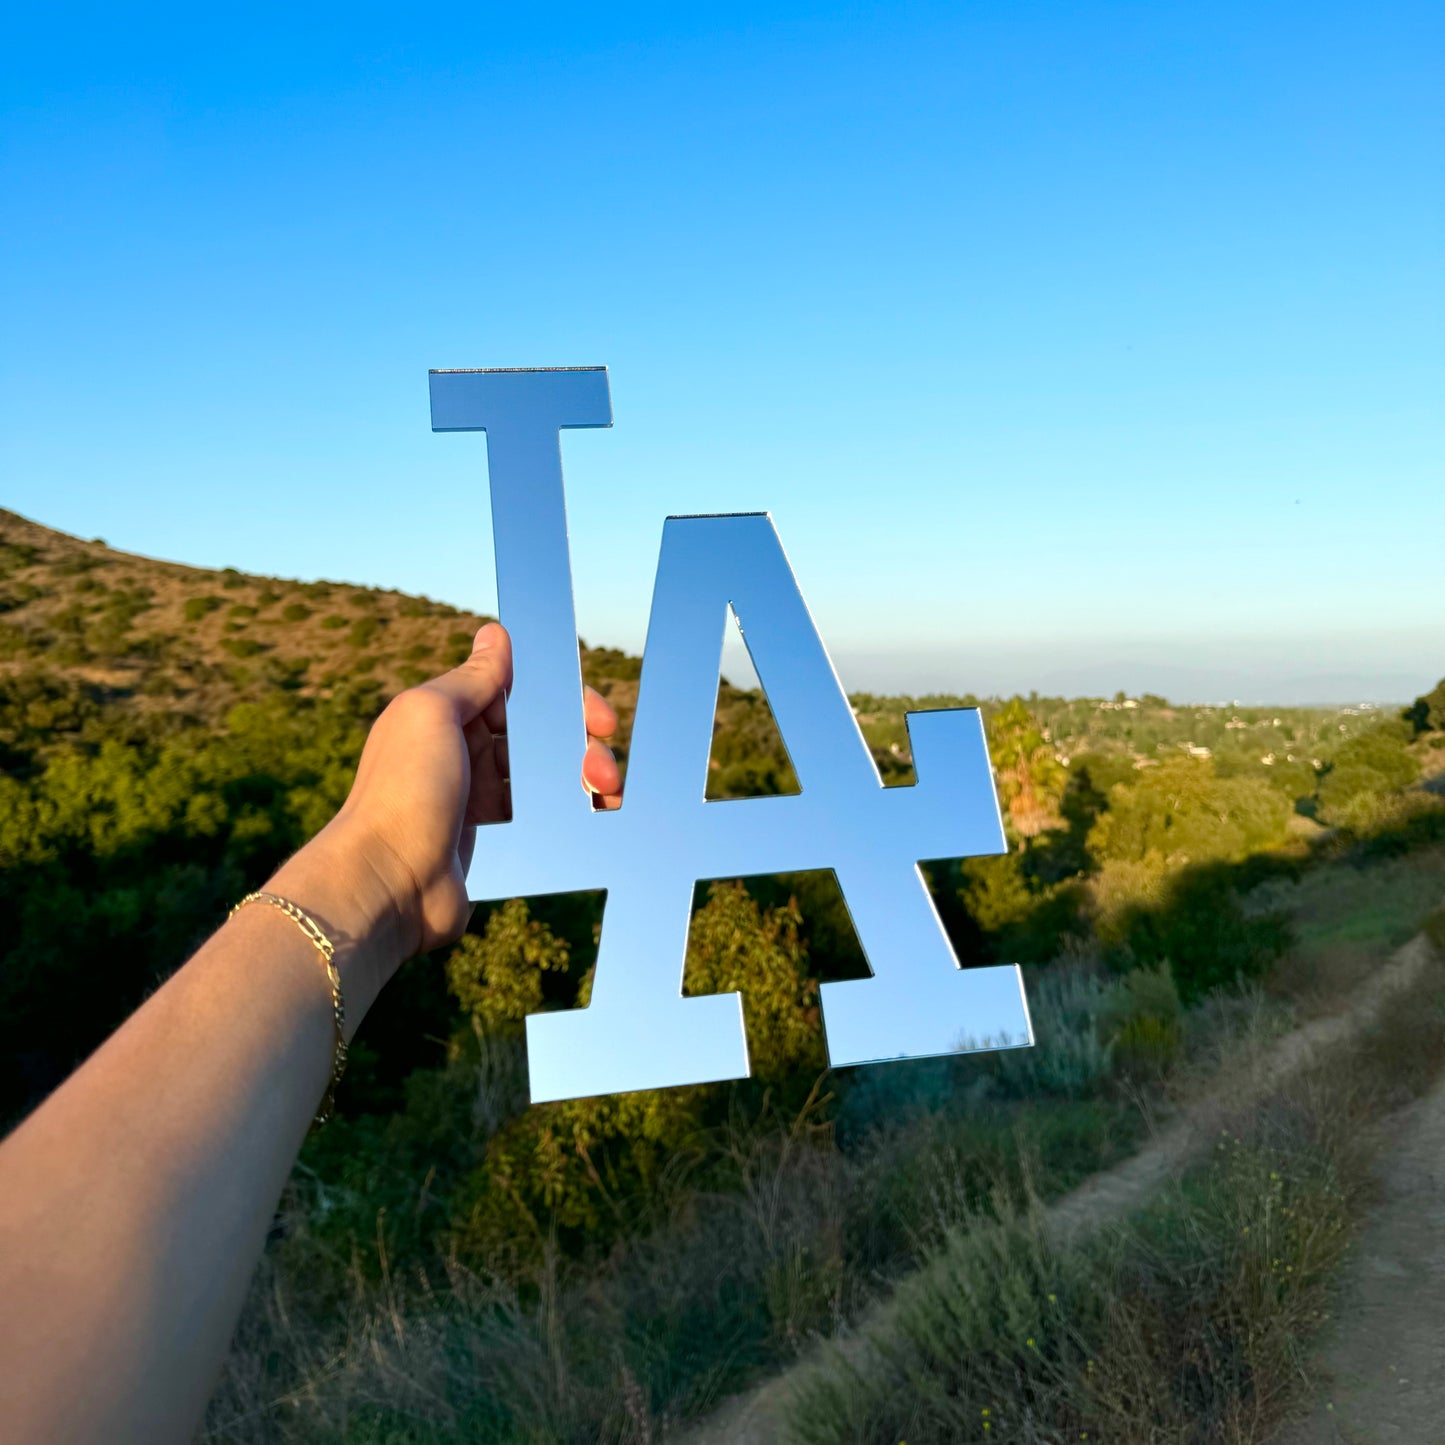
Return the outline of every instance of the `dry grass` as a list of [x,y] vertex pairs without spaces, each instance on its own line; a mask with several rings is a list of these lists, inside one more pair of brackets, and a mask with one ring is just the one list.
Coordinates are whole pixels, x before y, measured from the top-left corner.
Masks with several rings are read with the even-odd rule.
[[1414,985],[1386,1005],[1369,1032],[1338,1056],[1325,1059],[1223,1130],[1211,1161],[1193,1170],[1128,1223],[1067,1242],[1052,1234],[1038,1205],[1019,1208],[1005,1197],[952,1231],[928,1266],[904,1285],[861,1341],[811,1367],[795,1390],[788,1437],[802,1445],[924,1445],[997,1439],[1242,1445],[1265,1440],[1298,1400],[1308,1373],[1310,1341],[1329,1311],[1331,1285],[1355,1224],[1371,1196],[1371,1125],[1425,1089],[1445,1065],[1445,969],[1437,956]]
[[1378,969],[1381,958],[1418,932],[1445,890],[1445,847],[1420,848],[1400,856],[1376,859],[1364,865],[1343,860],[1329,860],[1291,880],[1274,880],[1251,893],[1248,906],[1255,911],[1282,910],[1290,920],[1294,942],[1288,953],[1274,965],[1265,983],[1267,996],[1302,1020],[1333,1012]]
[[[1253,1441],[1291,1406],[1349,1229],[1368,1195],[1366,1124],[1424,1087],[1445,1057],[1439,964],[1385,1008],[1368,1035],[1228,1126],[1211,1165],[1187,1175],[1126,1227],[1081,1234],[1069,1244],[1044,1224],[1043,1200],[1118,1154],[1121,1143],[1094,1101],[1061,1099],[1023,1123],[989,1125],[977,1099],[960,1117],[928,1112],[844,1155],[806,1111],[790,1128],[763,1135],[741,1128],[730,1145],[731,1189],[692,1197],[664,1227],[628,1243],[600,1268],[569,1269],[555,1256],[521,1284],[489,1279],[451,1261],[394,1273],[382,1240],[341,1270],[300,1208],[259,1278],[203,1437],[214,1442],[590,1442],[662,1441],[768,1370],[803,1360],[804,1406],[792,1435],[805,1443],[984,1440]],[[1193,1024],[1192,1054],[1227,1072],[1269,1052],[1282,1012],[1257,990],[1210,1006]],[[864,1340],[818,1366],[817,1342],[857,1328]],[[889,1304],[875,1307],[899,1271],[913,1269]],[[1061,1009],[1085,983],[1061,975]]]

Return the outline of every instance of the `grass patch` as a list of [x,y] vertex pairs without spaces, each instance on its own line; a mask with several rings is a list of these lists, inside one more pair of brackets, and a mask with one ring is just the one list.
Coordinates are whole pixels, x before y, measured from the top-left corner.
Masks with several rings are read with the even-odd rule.
[[1272,996],[1297,1001],[1303,1016],[1332,1009],[1380,966],[1382,958],[1420,931],[1445,892],[1445,848],[1435,846],[1399,856],[1372,859],[1364,864],[1333,860],[1290,880],[1275,880],[1252,891],[1247,904],[1251,910],[1280,908],[1290,920],[1294,942],[1288,953],[1274,966],[1267,983]]
[[1445,1063],[1445,972],[1437,957],[1418,983],[1384,1010],[1375,1027],[1346,1053],[1319,1065],[1221,1135],[1213,1155],[1126,1224],[1071,1243],[1054,1237],[1037,1202],[1020,1207],[1007,1191],[947,1233],[925,1268],[905,1283],[856,1344],[831,1350],[798,1381],[784,1437],[800,1445],[849,1445],[906,1439],[912,1445],[1003,1439],[1222,1442],[1256,1439],[1291,1413],[1308,1377],[1309,1343],[1329,1311],[1332,1281],[1371,1191],[1366,1124],[1427,1087]]

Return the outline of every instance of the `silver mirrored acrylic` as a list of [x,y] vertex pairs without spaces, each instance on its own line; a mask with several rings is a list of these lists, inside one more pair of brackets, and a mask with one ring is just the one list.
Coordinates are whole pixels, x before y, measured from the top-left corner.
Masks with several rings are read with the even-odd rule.
[[[980,716],[976,708],[912,713],[907,720],[917,782],[885,789],[767,514],[667,518],[648,628],[623,806],[596,813],[577,781],[585,733],[559,438],[560,429],[612,424],[606,369],[443,371],[430,374],[433,429],[486,431],[501,619],[512,634],[516,674],[507,710],[513,821],[479,829],[468,884],[476,900],[605,888],[606,900],[592,999],[586,1009],[532,1015],[525,1024],[533,1102],[747,1077],[749,1070],[740,995],[682,996],[690,903],[697,880],[821,869],[835,871],[873,977],[820,986],[828,1058],[834,1066],[1030,1045],[1034,1040],[1017,966],[959,967],[922,878],[918,860],[1001,853],[1006,847]],[[723,636],[731,606],[800,781],[797,795],[708,802],[705,795]]]

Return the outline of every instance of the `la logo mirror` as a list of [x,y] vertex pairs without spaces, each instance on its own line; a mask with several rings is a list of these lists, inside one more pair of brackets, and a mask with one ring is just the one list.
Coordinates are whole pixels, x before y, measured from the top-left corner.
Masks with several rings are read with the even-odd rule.
[[[980,716],[976,708],[910,713],[907,722],[917,782],[885,788],[767,513],[667,517],[651,607],[623,804],[616,811],[594,811],[575,775],[586,737],[559,435],[561,429],[612,425],[607,370],[590,368],[439,371],[430,373],[432,430],[485,432],[500,614],[513,639],[515,675],[507,713],[513,820],[479,829],[468,884],[474,900],[603,889],[607,898],[589,1007],[535,1015],[526,1020],[531,1099],[538,1102],[747,1077],[749,1065],[740,994],[685,997],[681,990],[690,907],[697,880],[821,869],[834,870],[873,976],[820,985],[821,1007],[829,1062],[844,1065],[1031,1045],[1033,1034],[1018,966],[960,967],[923,880],[919,860],[1003,853],[1006,847]],[[731,607],[800,780],[796,795],[707,802],[705,791],[722,646]]]

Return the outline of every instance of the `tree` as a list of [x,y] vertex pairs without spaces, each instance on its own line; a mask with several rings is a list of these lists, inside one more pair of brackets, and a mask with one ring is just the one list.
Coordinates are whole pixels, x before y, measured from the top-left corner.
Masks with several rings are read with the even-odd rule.
[[988,724],[989,748],[1002,802],[1014,832],[1022,838],[1031,838],[1058,823],[1058,807],[1068,775],[1045,731],[1020,698],[1013,698],[991,717]]
[[1362,829],[1379,817],[1388,800],[1418,779],[1420,766],[1407,750],[1409,731],[1402,720],[1382,723],[1344,743],[1335,753],[1317,789],[1317,810],[1320,821],[1339,827]]
[[1402,718],[1410,724],[1416,736],[1428,731],[1445,731],[1445,679],[1441,679],[1430,692],[1418,697],[1413,704],[1402,713]]
[[531,918],[526,902],[513,898],[489,915],[483,935],[465,934],[453,949],[446,963],[447,983],[463,1009],[477,1019],[487,1033],[519,1033],[526,1015],[540,1011],[543,997],[543,971],[566,972],[570,959],[570,946],[539,921]]
[[685,991],[694,995],[741,991],[753,1073],[769,1081],[782,1081],[789,1073],[801,1071],[810,1080],[825,1067],[816,985],[807,972],[807,948],[800,935],[802,919],[794,900],[775,908],[761,909],[741,883],[712,883],[707,903],[692,918],[688,938]]
[[[455,1243],[465,1258],[504,1274],[530,1266],[543,1242],[555,1234],[565,1248],[586,1249],[636,1228],[667,1191],[670,1170],[701,1149],[702,1132],[714,1119],[707,1109],[722,1102],[716,1091],[699,1085],[541,1104],[506,1122],[487,1144],[485,1165],[464,1179],[454,1205]],[[801,1099],[825,1066],[815,983],[809,976],[796,903],[762,909],[740,883],[715,882],[690,925],[684,977],[689,994],[741,991],[754,1074],[760,1082]],[[448,962],[448,980],[459,1001],[486,1034],[516,1033],[524,1016],[541,1007],[543,972],[566,970],[569,947],[515,899],[493,913],[482,936],[463,938]],[[586,980],[577,1001],[586,1004]]]
[[1109,792],[1109,808],[1090,829],[1088,849],[1096,859],[1141,862],[1154,859],[1172,866],[1209,860],[1234,860],[1282,841],[1291,808],[1288,800],[1265,781],[1247,777],[1219,778],[1210,762],[1179,759],[1142,773],[1137,782],[1116,785]]

